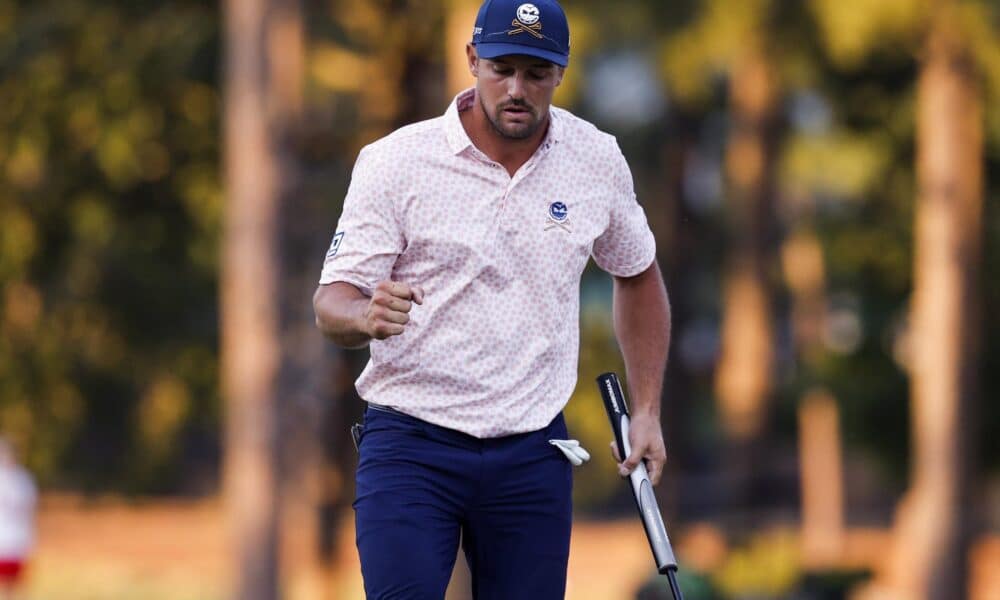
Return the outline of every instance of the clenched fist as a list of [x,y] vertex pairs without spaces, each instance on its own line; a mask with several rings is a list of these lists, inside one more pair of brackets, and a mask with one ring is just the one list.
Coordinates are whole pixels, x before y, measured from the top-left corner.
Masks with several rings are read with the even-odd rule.
[[378,283],[374,289],[369,303],[363,314],[363,331],[373,339],[382,340],[392,336],[401,334],[410,319],[409,313],[412,307],[412,303],[423,304],[424,292],[420,286],[412,286],[405,283],[386,280]]

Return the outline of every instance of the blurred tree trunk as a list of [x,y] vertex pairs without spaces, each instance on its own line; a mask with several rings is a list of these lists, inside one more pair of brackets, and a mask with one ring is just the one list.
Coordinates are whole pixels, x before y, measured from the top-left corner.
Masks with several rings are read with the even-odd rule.
[[807,210],[790,211],[794,220],[789,226],[796,230],[782,241],[781,260],[785,283],[791,295],[791,318],[793,342],[797,362],[816,369],[825,356],[822,337],[826,324],[827,301],[826,292],[826,268],[821,244],[815,233],[812,207],[814,200],[809,200]]
[[981,252],[983,180],[983,111],[979,77],[968,48],[956,28],[955,3],[942,0],[935,3],[918,85],[917,148],[918,196],[916,200],[914,286],[911,319],[911,486],[898,509],[888,581],[894,597],[940,599],[965,597],[970,518],[968,501],[970,424],[968,414],[977,379],[978,274]]
[[725,157],[728,191],[729,246],[723,277],[723,316],[721,330],[721,355],[715,382],[722,424],[731,442],[726,462],[732,471],[727,479],[734,485],[729,496],[735,504],[744,504],[751,499],[753,474],[760,463],[760,441],[767,418],[769,396],[772,390],[775,353],[768,270],[772,263],[771,232],[773,225],[773,174],[775,162],[776,110],[777,93],[775,75],[760,42],[750,41],[746,50],[733,66],[730,84],[730,136]]
[[[819,570],[832,568],[839,564],[844,549],[845,533],[842,446],[837,399],[826,389],[813,385],[801,395],[798,410],[799,469],[801,524],[800,546],[802,564],[808,568]],[[822,340],[826,319],[826,272],[822,247],[814,231],[814,200],[801,203],[798,210],[788,211],[797,230],[782,241],[781,260],[786,284],[791,296],[791,321],[797,367],[815,373],[825,356]]]
[[762,52],[748,49],[741,62],[735,66],[731,80],[730,100],[731,131],[725,159],[728,184],[728,209],[730,244],[724,272],[724,314],[722,328],[722,354],[717,372],[716,387],[720,399],[723,424],[728,433],[738,439],[748,439],[758,434],[763,426],[768,397],[772,388],[772,371],[774,359],[770,293],[766,272],[771,258],[769,233],[772,226],[772,175],[774,164],[775,83],[771,68]]
[[674,110],[664,127],[659,150],[662,194],[656,206],[653,199],[646,199],[649,224],[657,242],[657,256],[670,298],[672,340],[667,372],[661,397],[661,418],[668,457],[657,493],[668,521],[684,514],[686,507],[705,508],[704,495],[685,483],[684,476],[696,470],[693,418],[694,403],[685,400],[693,398],[694,390],[691,365],[686,365],[680,342],[693,324],[695,301],[696,277],[704,265],[691,258],[698,255],[702,228],[684,197],[684,182],[686,162],[695,150],[697,120],[680,110]]
[[268,105],[275,165],[279,165],[276,181],[278,201],[282,209],[276,216],[280,267],[279,281],[281,360],[277,389],[277,408],[279,484],[280,565],[289,586],[285,595],[292,600],[321,600],[334,598],[331,569],[334,556],[328,530],[336,528],[325,517],[336,493],[339,478],[331,476],[326,445],[340,433],[328,427],[337,351],[330,351],[315,327],[311,299],[318,277],[320,260],[328,234],[323,203],[304,186],[300,150],[303,141],[302,126],[305,50],[303,6],[299,0],[271,0],[267,21]]
[[277,183],[279,179],[268,120],[268,67],[266,35],[267,0],[226,0],[223,6],[225,17],[225,179],[227,194],[222,253],[221,293],[222,333],[222,392],[227,406],[224,468],[226,511],[231,521],[232,553],[235,561],[233,595],[241,600],[271,600],[278,597],[277,528],[276,430],[274,408],[276,379],[279,361],[278,325],[278,264],[276,244]]
[[842,448],[837,401],[826,389],[813,388],[801,397],[798,410],[798,420],[801,503],[800,557],[804,567],[815,570],[828,570],[839,566],[843,554],[845,541]]

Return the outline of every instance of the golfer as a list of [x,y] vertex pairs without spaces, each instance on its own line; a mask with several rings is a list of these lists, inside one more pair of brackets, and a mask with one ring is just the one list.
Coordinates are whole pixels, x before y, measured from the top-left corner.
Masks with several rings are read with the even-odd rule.
[[625,361],[633,406],[630,439],[633,452],[619,467],[625,475],[645,459],[654,482],[658,480],[666,457],[659,419],[659,399],[669,340],[669,301],[655,260],[655,242],[634,192],[630,170],[613,137],[550,103],[570,60],[570,39],[566,16],[556,0],[487,0],[480,8],[466,52],[475,87],[459,94],[441,117],[403,127],[361,150],[314,299],[318,328],[344,348],[370,345],[371,359],[355,385],[367,404],[356,479],[356,537],[367,598],[439,600],[444,596],[461,538],[477,600],[556,599],[564,597],[571,524],[572,465],[586,455],[568,439],[562,412],[576,385],[579,345],[579,284],[589,258],[614,277],[614,324]]

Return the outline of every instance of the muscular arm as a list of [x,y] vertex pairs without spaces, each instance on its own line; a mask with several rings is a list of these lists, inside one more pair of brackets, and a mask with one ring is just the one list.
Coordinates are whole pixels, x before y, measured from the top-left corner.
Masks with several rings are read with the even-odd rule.
[[364,329],[363,315],[371,300],[354,286],[344,282],[335,282],[330,284],[318,286],[313,298],[313,302],[317,326],[322,333],[338,345],[347,348],[360,348],[366,346],[372,338]]
[[370,298],[353,285],[343,282],[336,282],[318,287],[313,300],[317,327],[336,344],[348,348],[358,348],[366,346],[372,339],[382,339],[401,334],[409,320],[409,314],[413,303],[422,304],[424,293],[420,287],[387,280],[378,283]]
[[655,261],[647,270],[633,277],[614,279],[614,323],[615,333],[624,358],[630,394],[632,416],[629,436],[632,452],[623,464],[623,474],[632,471],[644,458],[653,484],[658,482],[666,457],[660,422],[660,398],[670,339],[670,308],[666,290],[658,267]]

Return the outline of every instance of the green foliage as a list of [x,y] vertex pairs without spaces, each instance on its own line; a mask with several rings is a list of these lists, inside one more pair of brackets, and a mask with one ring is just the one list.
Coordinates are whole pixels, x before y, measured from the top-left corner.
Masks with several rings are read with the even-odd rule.
[[925,0],[881,0],[875,3],[864,0],[812,0],[809,4],[819,24],[826,50],[836,65],[848,69],[855,69],[862,65],[869,55],[878,48],[890,47],[899,49],[908,54],[913,54],[919,46],[922,30],[925,25],[929,3]]
[[799,550],[796,536],[791,531],[773,531],[754,536],[746,547],[736,548],[727,557],[724,563],[711,576],[712,583],[728,597],[750,597],[773,598],[783,597],[792,590],[799,578],[800,566],[798,562]]
[[767,33],[765,28],[774,3],[770,0],[754,0],[735,3],[724,0],[710,0],[701,3],[701,10],[689,25],[675,35],[663,39],[661,52],[663,75],[679,98],[687,102],[702,103],[709,99],[711,76],[727,73],[750,46],[761,46]]
[[845,132],[835,132],[824,136],[793,135],[786,142],[779,171],[782,183],[792,194],[819,194],[849,198],[858,198],[871,189],[885,169],[890,158],[888,146],[891,141],[880,138],[879,134],[864,136],[855,135]]
[[598,375],[610,371],[616,372],[625,381],[624,365],[613,332],[609,305],[611,289],[610,279],[604,274],[589,272],[591,276],[585,279],[581,312],[581,344],[578,382],[571,402],[566,406],[565,415],[570,435],[575,438],[592,454],[592,460],[574,471],[574,505],[577,510],[594,511],[605,505],[610,498],[621,494],[627,489],[619,476],[609,445],[613,437],[602,399],[595,382]]
[[0,1],[0,162],[0,282],[3,306],[0,335],[0,429],[23,448],[29,466],[48,483],[154,490],[170,487],[177,478],[184,441],[212,442],[216,420],[215,259],[221,208],[218,175],[218,94],[214,64],[217,21],[213,3],[118,3],[59,0],[23,2]]

